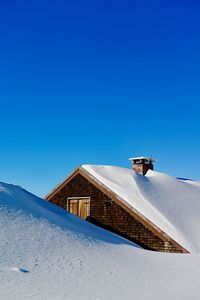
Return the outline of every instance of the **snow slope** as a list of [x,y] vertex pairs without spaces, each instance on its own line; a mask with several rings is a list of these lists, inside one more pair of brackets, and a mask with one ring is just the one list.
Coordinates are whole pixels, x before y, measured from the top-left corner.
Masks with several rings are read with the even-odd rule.
[[200,253],[200,182],[198,182],[187,180],[181,180],[165,174],[149,170],[145,177],[129,169],[120,167],[110,166],[83,165],[82,167],[107,187],[113,191],[126,202],[133,207],[170,236],[191,253]]
[[41,199],[16,186],[0,183],[0,300],[46,299],[51,300],[119,300],[123,299],[130,300],[134,299],[139,300],[150,299],[200,300],[199,280],[200,274],[200,255],[194,254],[166,254],[142,250],[126,240],[88,223]]

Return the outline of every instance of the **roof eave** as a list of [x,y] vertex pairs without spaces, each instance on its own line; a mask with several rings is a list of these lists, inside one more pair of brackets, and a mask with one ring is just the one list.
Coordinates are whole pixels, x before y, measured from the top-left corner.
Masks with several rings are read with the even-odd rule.
[[78,172],[78,171],[80,168],[80,166],[76,167],[67,177],[65,177],[63,181],[62,181],[54,188],[44,197],[45,200],[50,201],[53,196],[61,189],[62,189],[62,188],[67,182],[72,180],[72,178],[74,178]]

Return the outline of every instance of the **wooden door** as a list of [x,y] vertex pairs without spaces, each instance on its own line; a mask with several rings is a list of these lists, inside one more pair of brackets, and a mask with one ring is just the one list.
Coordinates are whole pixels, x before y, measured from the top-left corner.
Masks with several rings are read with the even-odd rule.
[[84,219],[86,219],[90,214],[90,198],[68,198],[68,202],[67,209],[69,212],[74,214]]
[[70,201],[69,199],[68,206],[68,210],[69,212],[74,214],[77,215],[78,215],[79,209],[77,200],[71,199]]
[[79,201],[79,214],[78,214],[81,218],[86,219],[89,215],[90,212],[89,209],[90,208],[89,205],[90,204],[89,199],[82,199],[80,200]]

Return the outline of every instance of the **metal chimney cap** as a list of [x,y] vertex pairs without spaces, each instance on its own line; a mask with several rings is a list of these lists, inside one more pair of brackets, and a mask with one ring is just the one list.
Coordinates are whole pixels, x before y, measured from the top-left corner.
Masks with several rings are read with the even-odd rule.
[[146,157],[142,156],[140,157],[136,157],[130,158],[128,159],[132,161],[139,160],[144,160],[150,162],[155,162],[158,160],[151,157]]

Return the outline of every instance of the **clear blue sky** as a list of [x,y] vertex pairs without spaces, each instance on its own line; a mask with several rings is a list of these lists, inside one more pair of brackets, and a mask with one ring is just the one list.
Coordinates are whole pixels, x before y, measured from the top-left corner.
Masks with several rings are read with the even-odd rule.
[[20,185],[42,197],[79,164],[110,164],[130,167],[129,156],[152,155],[159,159],[155,169],[177,176],[200,179],[200,17],[200,5],[198,1],[125,1],[102,1],[66,1],[56,0],[13,1],[9,0],[0,2],[0,126],[1,130],[0,165],[0,180]]

